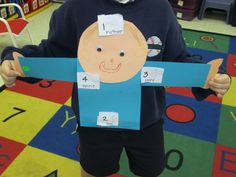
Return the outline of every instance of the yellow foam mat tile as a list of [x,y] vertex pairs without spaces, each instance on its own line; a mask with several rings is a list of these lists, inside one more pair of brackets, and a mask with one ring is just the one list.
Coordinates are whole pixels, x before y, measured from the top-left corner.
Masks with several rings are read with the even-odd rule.
[[232,79],[231,87],[230,88],[223,98],[222,104],[236,107],[236,78],[234,77],[230,78]]
[[28,144],[32,139],[39,131],[52,117],[59,109],[62,105],[33,97],[10,91],[5,90],[0,93],[0,132],[0,136],[2,136],[26,144]]
[[[29,146],[27,146],[12,163],[3,173],[2,176],[9,177],[43,177],[48,176],[69,177],[79,177],[80,175],[80,163],[76,161],[45,151]],[[52,174],[55,173],[55,175]]]
[[71,108],[71,96],[66,102],[65,104],[66,106],[70,106]]

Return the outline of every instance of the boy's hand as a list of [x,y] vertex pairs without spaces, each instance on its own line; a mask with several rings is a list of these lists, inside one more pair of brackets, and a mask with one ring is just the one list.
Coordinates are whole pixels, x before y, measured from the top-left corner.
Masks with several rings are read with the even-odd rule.
[[226,74],[222,74],[218,73],[214,76],[214,78],[209,81],[209,85],[210,89],[214,91],[217,95],[218,98],[222,98],[226,92],[227,92],[230,87],[231,81],[230,77]]
[[5,83],[6,87],[11,87],[15,86],[15,83],[17,76],[20,76],[20,73],[16,71],[14,64],[14,61],[12,60],[4,60],[2,64],[0,66],[0,74],[2,78],[4,83]]

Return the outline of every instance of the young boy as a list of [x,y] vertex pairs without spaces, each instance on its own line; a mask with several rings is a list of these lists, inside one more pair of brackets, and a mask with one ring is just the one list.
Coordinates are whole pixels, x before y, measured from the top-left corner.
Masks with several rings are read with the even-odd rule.
[[[11,87],[15,85],[16,77],[20,75],[14,69],[15,67],[12,61],[12,52],[15,51],[26,57],[69,57],[76,58],[78,45],[82,34],[90,25],[97,21],[97,16],[104,14],[119,14],[123,15],[124,20],[131,22],[138,28],[146,39],[148,44],[148,53],[147,60],[158,61],[191,62],[197,62],[188,55],[185,44],[183,40],[180,27],[167,0],[69,0],[53,13],[50,24],[50,30],[48,35],[48,39],[44,40],[37,46],[27,45],[20,49],[9,47],[3,51],[1,58],[3,60],[0,69],[2,77],[7,87]],[[145,177],[155,177],[162,173],[165,166],[165,158],[163,134],[162,126],[163,122],[162,118],[165,107],[165,91],[163,87],[142,87],[141,117],[140,130],[116,130],[97,128],[79,127],[80,143],[80,161],[82,168],[82,177],[99,176],[109,176],[119,171],[119,160],[123,147],[128,155],[130,169],[135,175]],[[205,98],[210,94],[215,92],[220,99],[226,93],[230,86],[230,77],[226,74],[217,74],[209,83],[210,89],[193,88],[193,92],[197,99],[201,100]],[[75,82],[72,97],[72,107],[79,121],[79,111],[77,87]],[[99,51],[103,49],[99,48]]]

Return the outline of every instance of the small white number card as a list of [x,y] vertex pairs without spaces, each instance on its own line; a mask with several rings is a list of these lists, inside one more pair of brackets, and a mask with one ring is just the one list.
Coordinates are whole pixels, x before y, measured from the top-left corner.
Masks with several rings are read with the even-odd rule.
[[99,75],[92,74],[84,72],[78,72],[77,75],[77,80],[78,88],[87,89],[100,89],[100,80]]
[[164,69],[163,68],[151,67],[143,67],[141,74],[141,83],[162,83],[163,76],[164,72]]
[[99,112],[98,118],[97,121],[97,125],[102,126],[118,126],[119,122],[118,124],[119,120],[119,114],[116,112]]
[[112,14],[110,15],[98,15],[98,20],[99,32],[99,36],[119,35],[123,34],[124,32],[124,23],[123,16],[120,14]]

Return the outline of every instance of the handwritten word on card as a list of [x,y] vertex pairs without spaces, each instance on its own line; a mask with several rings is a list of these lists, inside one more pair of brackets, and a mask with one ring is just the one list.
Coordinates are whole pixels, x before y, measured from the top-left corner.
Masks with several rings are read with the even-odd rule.
[[110,15],[98,15],[98,20],[99,32],[99,36],[119,35],[123,34],[124,32],[124,23],[123,16],[120,14],[112,14]]
[[100,89],[100,80],[99,75],[92,74],[83,72],[78,72],[77,74],[77,78],[78,88],[87,89]]

